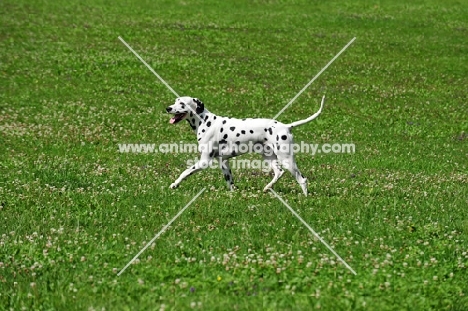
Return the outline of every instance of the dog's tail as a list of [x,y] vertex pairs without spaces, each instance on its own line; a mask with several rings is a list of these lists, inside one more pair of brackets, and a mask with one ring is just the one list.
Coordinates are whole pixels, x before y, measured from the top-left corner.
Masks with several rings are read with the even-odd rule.
[[321,103],[320,109],[314,114],[306,119],[294,122],[286,125],[287,126],[291,128],[294,127],[307,123],[313,120],[319,116],[322,111],[324,104],[325,100],[325,96],[323,96]]

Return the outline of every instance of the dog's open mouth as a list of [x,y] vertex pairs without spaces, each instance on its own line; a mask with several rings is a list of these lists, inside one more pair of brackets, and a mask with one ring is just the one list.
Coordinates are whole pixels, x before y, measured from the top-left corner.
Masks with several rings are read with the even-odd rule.
[[179,122],[184,119],[187,113],[182,113],[178,114],[175,114],[170,120],[170,124],[175,124]]

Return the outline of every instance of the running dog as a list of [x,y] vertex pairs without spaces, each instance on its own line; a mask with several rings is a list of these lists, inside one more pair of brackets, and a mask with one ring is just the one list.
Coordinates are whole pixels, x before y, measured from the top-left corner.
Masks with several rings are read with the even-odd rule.
[[305,119],[288,124],[284,124],[275,120],[255,118],[239,119],[219,116],[212,113],[206,109],[204,104],[199,99],[190,97],[181,97],[176,99],[174,104],[166,108],[167,112],[174,115],[170,120],[170,124],[176,124],[186,119],[196,134],[201,155],[200,160],[182,173],[176,181],[170,185],[171,190],[176,188],[182,180],[198,171],[208,167],[215,158],[219,159],[220,166],[230,191],[234,189],[232,174],[229,164],[228,159],[253,150],[262,153],[264,158],[274,172],[273,180],[264,188],[265,192],[272,187],[283,174],[283,167],[290,171],[300,185],[303,192],[307,197],[307,180],[301,173],[297,167],[292,149],[293,141],[292,128],[310,122],[319,116],[324,106],[325,96],[323,96],[320,108],[316,113]]

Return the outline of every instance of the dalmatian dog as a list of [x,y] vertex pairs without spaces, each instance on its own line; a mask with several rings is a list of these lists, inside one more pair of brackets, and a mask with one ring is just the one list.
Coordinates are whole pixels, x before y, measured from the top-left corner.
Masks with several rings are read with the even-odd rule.
[[320,109],[313,115],[305,119],[288,124],[284,124],[275,120],[255,118],[239,119],[219,116],[210,112],[199,99],[190,97],[181,97],[176,99],[174,104],[166,108],[167,112],[174,115],[170,120],[170,124],[176,124],[186,119],[197,136],[198,145],[201,155],[199,161],[184,171],[170,187],[172,189],[176,188],[186,177],[208,167],[214,159],[218,159],[225,179],[230,190],[234,190],[234,183],[228,159],[252,151],[262,153],[265,161],[274,172],[273,180],[264,188],[265,192],[272,187],[284,172],[282,168],[289,170],[302,188],[303,193],[307,196],[307,180],[301,173],[297,167],[292,149],[293,141],[292,128],[310,122],[319,116],[324,105],[325,95],[322,99]]

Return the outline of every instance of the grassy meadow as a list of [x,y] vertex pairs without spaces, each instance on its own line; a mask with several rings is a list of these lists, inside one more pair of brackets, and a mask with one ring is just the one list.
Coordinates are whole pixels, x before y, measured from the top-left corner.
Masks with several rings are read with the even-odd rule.
[[[260,1],[62,1],[0,1],[0,295],[0,310],[468,310],[468,1]],[[318,109],[322,95],[328,96],[324,111],[317,120],[294,129],[295,140],[318,144],[355,143],[356,153],[324,154],[297,153],[296,160],[303,174],[310,180],[307,198],[287,171],[273,189],[315,229],[358,274],[354,275],[309,232],[273,194],[261,192],[272,176],[259,169],[233,169],[237,190],[229,193],[220,170],[209,169],[187,178],[175,191],[168,188],[197,154],[163,153],[119,153],[118,143],[196,143],[196,138],[186,121],[172,126],[164,109],[176,98],[118,39],[120,35],[180,94],[201,98],[209,110],[221,116],[272,118],[354,36],[356,40],[277,120],[287,123],[306,118]],[[125,272],[117,274],[203,187],[207,190]],[[254,153],[245,159],[262,159]]]

